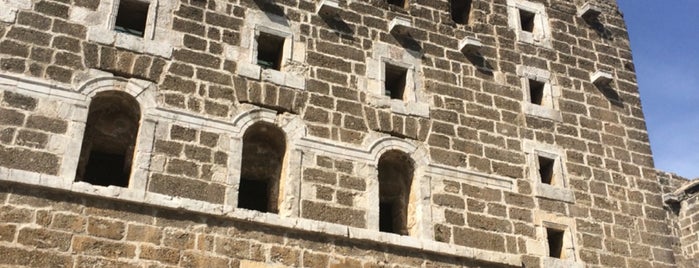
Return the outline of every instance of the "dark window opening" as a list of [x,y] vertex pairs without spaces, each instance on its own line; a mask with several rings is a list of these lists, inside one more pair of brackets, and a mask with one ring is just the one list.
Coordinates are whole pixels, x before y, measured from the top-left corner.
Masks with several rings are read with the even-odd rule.
[[563,258],[563,247],[564,235],[564,231],[550,228],[547,228],[547,239],[549,250],[549,257],[558,258],[560,259]]
[[284,133],[277,127],[268,123],[256,123],[249,128],[245,133],[243,137],[243,147],[241,167],[241,176],[238,195],[238,207],[265,212],[278,213],[279,193],[279,186],[285,153],[286,146]]
[[471,0],[451,0],[451,12],[452,20],[459,24],[468,24],[469,22],[471,10],[472,2]]
[[136,0],[120,0],[114,29],[115,31],[143,37],[144,35],[148,13],[149,3]]
[[530,99],[532,104],[541,105],[543,105],[545,83],[530,79],[528,80],[530,95]]
[[520,9],[519,11],[521,27],[522,30],[528,32],[534,32],[535,20],[535,13]]
[[541,180],[541,182],[545,184],[549,184],[549,185],[553,183],[554,172],[554,168],[555,160],[553,159],[548,158],[540,156],[538,157],[539,167],[539,173]]
[[257,38],[257,64],[264,69],[269,69],[280,70],[282,62],[285,38],[270,34],[261,32]]
[[413,166],[412,161],[409,156],[404,153],[397,151],[390,151],[383,154],[379,160],[378,166],[379,188],[379,230],[383,232],[393,233],[403,235],[409,235],[407,224],[408,220],[408,210],[410,199],[410,190],[413,177]]
[[403,100],[406,86],[407,73],[407,69],[392,65],[386,63],[385,68],[385,90],[384,94],[392,99],[398,99]]
[[380,202],[379,229],[382,232],[394,233],[398,233],[398,230],[395,229],[395,226],[393,221],[394,217],[394,210],[395,204],[392,202]]
[[269,202],[269,198],[261,198],[269,196],[269,187],[267,181],[244,179],[246,178],[241,178],[240,183],[239,200],[238,207],[247,209],[260,211],[264,212],[268,212]]
[[400,7],[401,8],[406,8],[406,6],[407,0],[387,0],[388,4]]
[[107,186],[111,185],[123,187],[128,187],[134,149],[139,127],[140,115],[139,103],[131,96],[126,93],[117,91],[108,91],[97,94],[90,103],[89,109],[77,172],[76,181],[83,181],[94,185]]

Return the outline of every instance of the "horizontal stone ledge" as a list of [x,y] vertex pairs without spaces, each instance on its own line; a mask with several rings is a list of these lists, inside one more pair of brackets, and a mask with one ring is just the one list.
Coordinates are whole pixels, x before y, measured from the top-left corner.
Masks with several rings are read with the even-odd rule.
[[184,198],[170,196],[144,191],[112,186],[105,187],[92,185],[84,182],[76,182],[65,180],[56,176],[0,167],[0,183],[14,183],[51,190],[62,191],[93,197],[108,199],[114,201],[134,203],[159,208],[179,210],[213,216],[223,217],[233,220],[262,224],[268,226],[312,233],[348,239],[352,241],[374,243],[389,246],[425,251],[430,253],[474,260],[474,261],[516,267],[521,267],[521,256],[513,254],[477,249],[434,241],[365,229],[301,218],[289,218],[274,214],[235,208],[228,206]]

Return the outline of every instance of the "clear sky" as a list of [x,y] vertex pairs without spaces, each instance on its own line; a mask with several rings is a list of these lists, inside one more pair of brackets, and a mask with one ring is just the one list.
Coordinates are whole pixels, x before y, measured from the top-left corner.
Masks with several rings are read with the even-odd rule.
[[699,0],[617,0],[629,30],[635,66],[638,78],[644,112],[650,137],[656,167],[661,170],[672,172],[691,179],[699,177]]

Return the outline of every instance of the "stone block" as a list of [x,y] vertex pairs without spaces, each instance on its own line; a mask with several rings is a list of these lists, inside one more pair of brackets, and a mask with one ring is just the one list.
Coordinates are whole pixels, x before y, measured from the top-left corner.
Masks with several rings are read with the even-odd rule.
[[195,242],[195,238],[194,234],[182,230],[172,229],[165,229],[163,233],[163,240],[162,244],[167,247],[178,249],[193,249]]
[[12,23],[15,21],[17,14],[18,10],[15,8],[4,8],[0,10],[0,21],[8,23]]
[[122,242],[116,242],[83,236],[76,236],[73,238],[72,251],[75,254],[79,253],[82,254],[100,256],[108,258],[133,258],[135,255],[136,246]]
[[273,246],[270,250],[270,260],[274,262],[280,263],[286,266],[292,266],[290,267],[298,266],[301,258],[299,250],[292,248],[280,246]]
[[30,29],[18,27],[13,27],[7,32],[6,37],[16,40],[36,45],[41,46],[50,46],[51,37],[48,33]]
[[171,196],[176,196],[209,202],[219,204],[223,203],[225,191],[225,187],[222,185],[214,183],[207,183],[197,180],[156,174],[152,176],[149,188],[151,192],[159,193]]
[[159,244],[161,240],[162,236],[162,230],[157,227],[146,225],[129,224],[127,228],[126,241],[134,241],[145,242],[155,244]]
[[90,217],[88,220],[87,230],[88,234],[100,237],[112,239],[116,240],[120,240],[124,237],[126,229],[126,225],[122,222],[118,221],[103,219]]
[[8,109],[0,108],[0,114],[4,115],[0,118],[0,123],[1,125],[22,126],[24,123],[25,116],[24,114],[17,111]]
[[73,267],[73,262],[71,256],[68,254],[63,254],[55,252],[18,248],[14,248],[3,245],[0,246],[0,251],[4,257],[0,259],[0,265],[16,266],[39,267]]
[[304,200],[302,206],[302,217],[310,219],[346,225],[361,228],[366,226],[366,220],[364,211],[354,209],[333,207],[326,204],[312,202],[310,201]]
[[44,229],[26,228],[21,228],[18,233],[17,242],[24,245],[44,249],[51,249],[61,251],[66,251],[70,248],[72,235],[68,233],[61,232]]
[[441,194],[435,194],[431,197],[436,205],[453,208],[456,209],[464,209],[465,207],[464,199],[462,197],[453,195]]
[[55,213],[51,222],[50,226],[52,229],[56,229],[76,233],[81,233],[85,232],[86,219],[82,216],[74,214]]
[[17,229],[16,225],[5,224],[1,224],[3,225],[0,225],[0,241],[11,242],[14,240],[16,231]]
[[141,250],[139,256],[142,259],[153,260],[158,261],[164,263],[175,265],[179,262],[180,256],[180,251],[175,249],[159,247],[157,247],[150,245],[141,245]]
[[23,146],[31,148],[42,149],[46,147],[48,140],[48,135],[44,133],[31,131],[27,130],[20,130],[18,133],[15,141],[17,145]]
[[[0,43],[0,53],[27,58],[29,55],[29,48],[27,45],[13,41],[9,40],[5,40],[1,42]],[[20,94],[13,93],[12,94],[18,95]],[[7,92],[10,93],[12,92]]]
[[8,148],[0,145],[0,166],[17,169],[36,172],[45,174],[56,175],[60,166],[59,159],[56,155],[48,153],[34,151],[22,149]]
[[304,171],[304,175],[303,177],[305,181],[320,183],[330,185],[335,185],[337,182],[337,176],[334,172],[325,171],[317,169],[307,169]]
[[183,267],[191,268],[202,267],[228,267],[228,263],[229,263],[228,259],[222,257],[209,255],[205,255],[201,253],[197,252],[184,252],[181,258],[180,265]]
[[500,234],[463,228],[454,228],[454,243],[460,245],[481,249],[503,252],[505,252],[505,241],[504,237]]
[[156,140],[155,145],[155,152],[158,153],[162,153],[166,155],[171,156],[177,157],[181,154],[183,147],[183,145],[179,143],[170,141],[160,140]]
[[68,125],[66,121],[61,119],[45,117],[45,116],[32,115],[28,117],[26,125],[27,128],[32,128],[49,132],[59,134],[64,134],[67,130]]

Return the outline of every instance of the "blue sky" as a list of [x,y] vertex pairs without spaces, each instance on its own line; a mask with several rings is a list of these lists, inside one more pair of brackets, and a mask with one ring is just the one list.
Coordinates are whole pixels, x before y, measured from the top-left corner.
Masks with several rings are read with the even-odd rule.
[[672,172],[691,179],[699,177],[699,15],[699,0],[617,0],[627,24],[631,40],[631,44],[641,95],[643,107],[651,142],[656,167],[662,170]]

